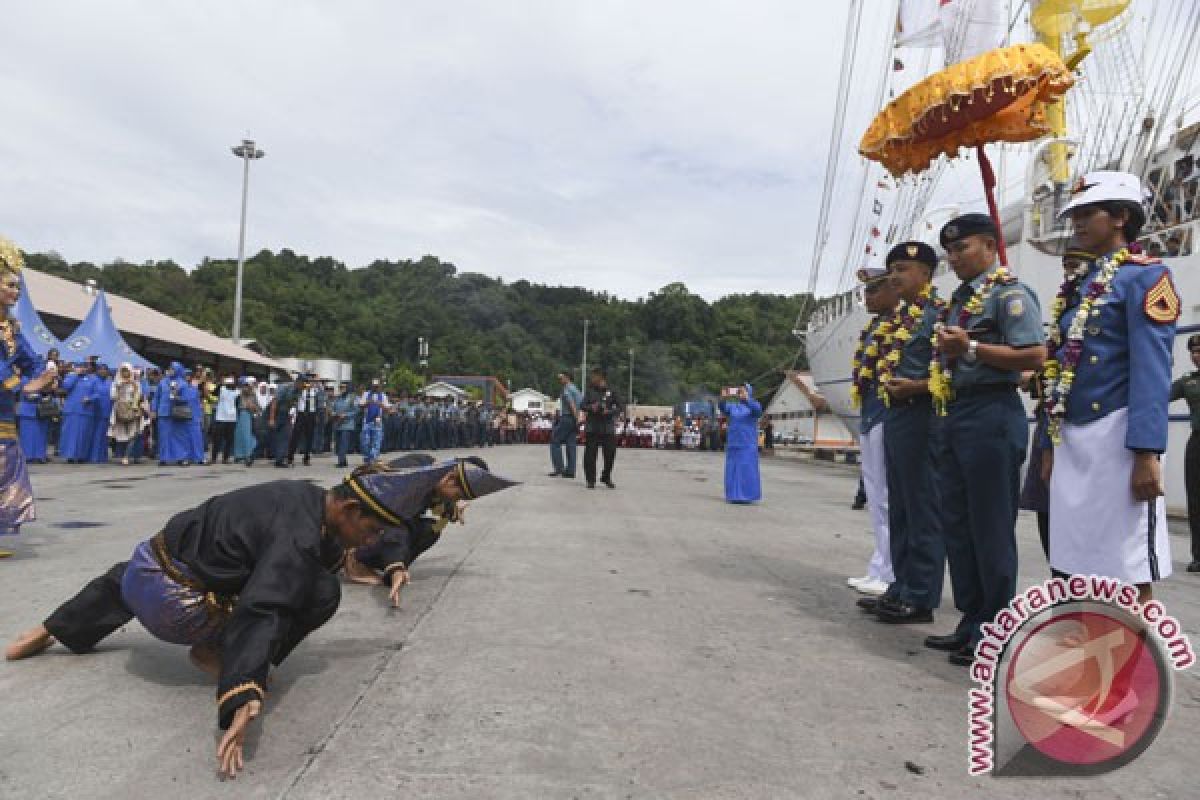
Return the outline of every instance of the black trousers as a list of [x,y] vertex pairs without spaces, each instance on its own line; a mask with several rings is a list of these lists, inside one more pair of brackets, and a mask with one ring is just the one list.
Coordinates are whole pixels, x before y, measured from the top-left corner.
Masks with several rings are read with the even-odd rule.
[[230,457],[232,448],[236,423],[232,421],[214,421],[211,429],[212,447],[212,461],[215,463],[220,452],[222,459],[227,461]]
[[316,414],[312,412],[297,412],[288,448],[288,462],[293,462],[298,446],[307,461],[310,457],[315,429]]
[[611,479],[612,470],[616,455],[617,445],[616,435],[612,433],[599,433],[587,432],[584,458],[584,471],[586,481],[590,484],[596,483],[596,471],[597,451],[603,449],[603,470],[600,480],[607,481]]
[[1186,445],[1185,458],[1185,479],[1189,525],[1191,533],[1191,561],[1200,561],[1200,432],[1192,432]]

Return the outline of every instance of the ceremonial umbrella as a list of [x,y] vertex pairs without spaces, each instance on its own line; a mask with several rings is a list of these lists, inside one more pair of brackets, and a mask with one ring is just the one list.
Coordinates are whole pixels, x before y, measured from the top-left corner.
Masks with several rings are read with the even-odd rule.
[[[1073,76],[1058,55],[1041,44],[1021,44],[986,52],[926,77],[894,100],[875,117],[860,143],[859,153],[880,163],[896,177],[923,171],[937,156],[954,157],[963,146],[976,148],[990,213],[1000,231],[1001,225],[994,195],[995,177],[983,147],[990,142],[1029,142],[1049,132],[1045,106],[1065,93],[1073,83]],[[1008,263],[1002,239],[998,244],[1001,263]]]

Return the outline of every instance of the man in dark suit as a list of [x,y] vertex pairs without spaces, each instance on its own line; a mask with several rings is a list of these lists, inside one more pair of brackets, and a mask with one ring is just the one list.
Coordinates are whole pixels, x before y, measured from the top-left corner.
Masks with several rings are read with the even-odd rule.
[[612,490],[616,488],[612,480],[612,470],[616,453],[616,421],[621,412],[622,406],[614,391],[608,386],[604,370],[597,368],[592,370],[588,388],[584,395],[582,408],[586,415],[586,441],[584,459],[584,470],[588,488],[595,489],[597,450],[602,448],[604,461],[601,481]]
[[326,406],[325,392],[315,381],[315,375],[309,373],[304,375],[298,380],[295,395],[296,418],[292,431],[288,448],[287,465],[292,466],[297,449],[302,450],[304,466],[309,466],[317,419],[324,415]]

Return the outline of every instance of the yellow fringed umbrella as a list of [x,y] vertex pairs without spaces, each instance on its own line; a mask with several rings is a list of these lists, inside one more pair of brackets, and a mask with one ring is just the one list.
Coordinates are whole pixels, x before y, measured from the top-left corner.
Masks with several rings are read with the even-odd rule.
[[[986,143],[1033,141],[1049,132],[1044,106],[1064,94],[1075,82],[1069,70],[1058,55],[1041,44],[1022,44],[990,51],[931,75],[902,94],[877,115],[860,142],[859,153],[880,163],[896,177],[925,170],[932,160],[942,155],[954,157],[962,147],[976,147],[990,210],[999,230],[1000,222],[993,192],[996,180],[983,148]],[[1002,263],[1007,261],[1001,241],[1000,252]]]

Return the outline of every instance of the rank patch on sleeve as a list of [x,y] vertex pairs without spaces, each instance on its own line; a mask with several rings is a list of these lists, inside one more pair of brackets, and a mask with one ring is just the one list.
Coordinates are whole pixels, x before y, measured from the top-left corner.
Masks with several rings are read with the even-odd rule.
[[1023,315],[1025,309],[1023,297],[1019,295],[1016,295],[1007,300],[1006,308],[1007,315],[1011,317],[1019,317]]
[[1149,319],[1158,323],[1169,323],[1174,322],[1179,318],[1181,311],[1181,301],[1175,289],[1168,273],[1164,272],[1157,282],[1147,291],[1144,301],[1144,312]]

